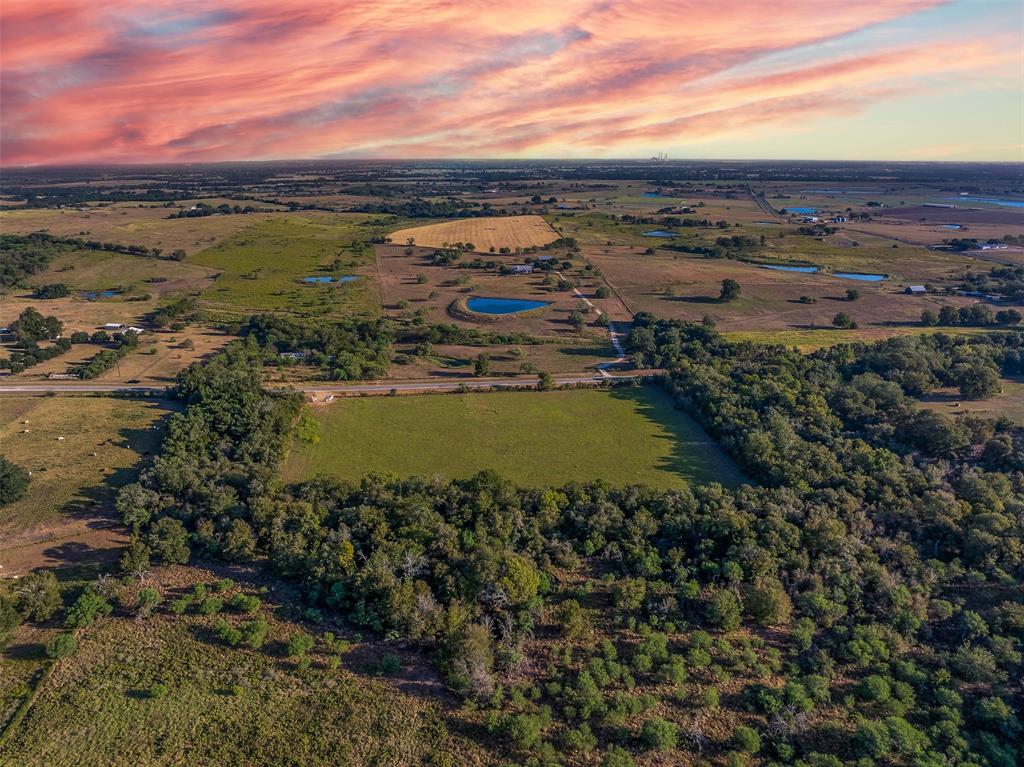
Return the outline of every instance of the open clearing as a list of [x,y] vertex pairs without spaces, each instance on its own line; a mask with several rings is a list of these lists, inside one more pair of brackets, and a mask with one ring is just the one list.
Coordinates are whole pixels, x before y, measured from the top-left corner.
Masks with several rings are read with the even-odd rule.
[[0,397],[0,448],[8,459],[33,472],[26,497],[0,510],[0,562],[6,575],[24,565],[51,565],[86,555],[90,550],[107,547],[121,536],[109,527],[109,504],[117,487],[133,480],[141,457],[158,447],[162,432],[155,422],[169,412],[166,403],[106,397]]
[[115,243],[121,245],[141,245],[150,248],[162,248],[166,253],[180,248],[191,254],[274,214],[222,215],[189,218],[171,219],[167,215],[178,211],[177,206],[170,209],[160,206],[120,203],[101,206],[88,206],[81,208],[9,210],[0,214],[0,228],[7,233],[26,234],[42,230],[56,236],[77,237]]
[[[0,749],[0,763],[28,767],[61,767],[290,764],[410,767],[425,764],[479,764],[487,758],[472,741],[449,735],[438,704],[427,695],[406,694],[395,687],[421,688],[436,680],[423,680],[420,668],[409,660],[388,682],[375,678],[364,668],[373,658],[364,645],[354,642],[337,670],[326,665],[331,655],[322,644],[313,650],[310,669],[302,669],[283,657],[282,647],[300,628],[265,608],[260,614],[269,623],[268,642],[263,649],[227,648],[215,638],[212,627],[218,616],[176,615],[164,610],[142,622],[122,611],[78,632],[78,653],[55,662],[50,674],[43,676],[30,710]],[[6,679],[30,682],[41,665],[42,645],[57,632],[23,626],[0,664],[0,692],[5,700],[18,701]],[[158,568],[146,582],[169,599],[185,594],[194,583],[214,584],[215,574],[194,568]],[[166,686],[167,694],[154,698],[148,692],[158,682]],[[226,612],[230,622],[241,620]]]
[[[339,313],[373,315],[378,312],[378,293],[373,281],[374,250],[366,244],[369,239],[382,233],[379,227],[360,225],[367,218],[312,213],[304,215],[281,215],[253,224],[235,235],[188,259],[189,263],[205,266],[221,272],[216,281],[202,296],[203,303],[212,309],[236,314],[260,311],[280,311],[315,316]],[[357,276],[353,282],[323,285],[302,283],[305,277],[338,277]]]
[[441,247],[449,243],[471,243],[476,251],[486,252],[504,247],[511,249],[543,246],[558,239],[558,235],[541,216],[535,215],[476,218],[469,218],[399,230],[388,235],[392,243],[405,245],[411,237],[416,245],[430,247]]
[[392,397],[350,398],[313,411],[321,426],[319,443],[295,446],[285,473],[288,480],[296,481],[322,473],[354,481],[371,472],[392,472],[400,476],[440,474],[461,479],[490,468],[522,486],[560,485],[568,482],[604,479],[615,485],[641,483],[660,488],[677,488],[693,483],[719,482],[729,486],[744,481],[735,466],[687,415],[675,409],[668,395],[655,386],[622,389]]
[[921,400],[922,407],[953,416],[970,413],[989,418],[1007,418],[1020,425],[1024,425],[1024,378],[1016,377],[1001,380],[1002,390],[1000,394],[985,400],[963,400],[956,388],[939,388]]

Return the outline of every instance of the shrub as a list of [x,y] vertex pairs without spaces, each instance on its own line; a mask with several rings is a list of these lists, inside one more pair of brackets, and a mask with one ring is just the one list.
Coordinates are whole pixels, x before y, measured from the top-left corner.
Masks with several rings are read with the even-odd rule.
[[263,618],[244,622],[239,626],[240,641],[248,647],[255,649],[259,649],[264,643],[269,630],[269,624]]
[[591,629],[588,617],[583,609],[575,599],[568,599],[561,603],[556,609],[555,621],[558,626],[562,636],[571,639],[580,639],[588,635]]
[[731,631],[739,628],[741,621],[741,605],[739,600],[733,592],[725,589],[718,589],[712,595],[708,602],[707,609],[707,617],[710,623],[726,631]]
[[730,740],[732,747],[737,750],[746,753],[757,753],[761,747],[761,739],[757,731],[747,726],[741,725],[734,730]]
[[891,695],[891,686],[889,680],[879,675],[871,675],[862,679],[857,689],[858,695],[863,699],[869,701],[882,703],[890,699]]
[[676,747],[678,740],[678,727],[673,723],[658,717],[654,717],[645,721],[642,727],[640,736],[642,740],[649,748],[660,751],[667,751]]
[[44,571],[37,573],[30,573],[19,581],[15,594],[16,607],[24,619],[34,621],[44,621],[52,617],[62,606],[62,602],[59,584],[56,577],[52,571]]
[[161,596],[159,591],[154,588],[147,587],[140,590],[136,599],[136,609],[138,614],[144,616],[149,615],[161,601]]
[[261,601],[258,597],[237,593],[227,603],[231,609],[248,614],[253,614],[259,611],[262,605]]
[[303,656],[311,650],[315,645],[315,639],[310,635],[304,632],[299,632],[291,637],[287,644],[287,655],[290,657],[299,657]]
[[398,656],[390,653],[383,655],[377,665],[377,672],[384,675],[391,675],[401,671],[401,662]]
[[514,747],[523,750],[531,750],[541,743],[541,721],[536,715],[518,714],[507,717],[503,728],[505,736]]
[[61,658],[69,656],[75,653],[77,649],[77,642],[74,635],[69,632],[59,634],[52,639],[48,643],[45,650],[48,657],[55,660]]
[[617,746],[611,746],[606,753],[601,763],[601,767],[636,767],[635,762],[629,752],[622,748]]
[[241,632],[233,627],[223,618],[219,618],[215,623],[213,627],[213,631],[218,637],[222,641],[230,646],[237,646],[241,640]]
[[112,606],[100,595],[91,589],[87,589],[72,605],[68,610],[65,617],[65,626],[69,628],[79,628],[91,625],[96,617],[108,615],[112,612]]
[[199,604],[197,609],[200,615],[212,615],[220,612],[224,604],[224,600],[219,597],[210,596],[203,599]]

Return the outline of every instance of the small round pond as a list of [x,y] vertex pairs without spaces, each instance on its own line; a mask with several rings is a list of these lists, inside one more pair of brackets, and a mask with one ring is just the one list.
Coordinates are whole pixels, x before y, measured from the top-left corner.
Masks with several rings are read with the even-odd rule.
[[535,300],[483,297],[470,297],[467,302],[466,306],[471,311],[483,314],[504,315],[522,312],[540,308],[546,306],[548,302]]
[[643,236],[652,237],[668,238],[675,237],[676,233],[671,231],[665,230],[651,230],[643,233]]
[[113,289],[108,290],[86,291],[81,294],[87,300],[93,301],[101,299],[112,298],[120,294],[121,291]]

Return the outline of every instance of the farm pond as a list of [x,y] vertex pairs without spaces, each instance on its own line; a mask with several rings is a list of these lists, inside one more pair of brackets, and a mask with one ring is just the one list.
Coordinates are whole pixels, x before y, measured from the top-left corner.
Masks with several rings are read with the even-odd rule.
[[466,306],[471,311],[483,314],[504,315],[522,312],[540,308],[546,306],[548,302],[535,300],[486,297],[473,297],[467,300]]
[[325,284],[346,283],[358,279],[358,277],[353,275],[346,275],[341,277],[323,276],[309,276],[301,278],[303,282],[309,284]]
[[[859,273],[834,272],[829,275],[837,278],[873,282],[878,282],[886,279],[887,275],[881,274]],[[816,266],[797,266],[775,265],[763,265],[763,268],[779,271],[784,271],[811,274],[817,273],[821,270]]]

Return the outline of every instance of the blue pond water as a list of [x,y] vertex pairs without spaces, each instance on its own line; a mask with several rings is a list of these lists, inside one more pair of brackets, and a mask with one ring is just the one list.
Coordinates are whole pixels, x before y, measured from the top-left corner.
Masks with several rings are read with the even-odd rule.
[[503,315],[521,312],[539,308],[546,306],[548,302],[523,299],[512,299],[481,297],[472,297],[467,302],[467,306],[471,311],[486,314]]
[[764,265],[763,268],[774,270],[783,271],[803,273],[817,273],[820,267],[812,266],[795,266],[773,265]]
[[651,230],[643,233],[644,236],[651,237],[670,238],[676,236],[675,232],[664,230]]
[[886,279],[886,275],[878,274],[852,273],[833,273],[832,276],[840,278],[871,282],[878,282]]
[[813,207],[794,207],[786,206],[785,210],[790,213],[805,214],[813,214],[818,212],[818,209]]
[[956,230],[961,230],[962,226],[958,224],[943,224],[945,225],[941,225],[943,229],[944,228]]
[[[878,274],[856,273],[832,273],[832,276],[839,278],[871,282],[878,282],[886,279],[886,275]],[[819,267],[815,266],[796,266],[774,265],[762,265],[763,268],[781,271],[794,272],[810,274],[819,272]]]
[[105,298],[111,298],[119,294],[120,290],[102,290],[98,291],[87,291],[82,293],[82,296],[88,300],[93,301]]
[[1014,200],[1010,200],[999,198],[992,198],[968,196],[958,196],[956,197],[946,198],[953,201],[960,201],[993,204],[1001,206],[1019,208],[1024,208],[1024,201]]
[[313,284],[321,284],[344,283],[350,282],[359,278],[357,276],[347,275],[336,278],[331,276],[310,276],[302,278],[304,283]]

